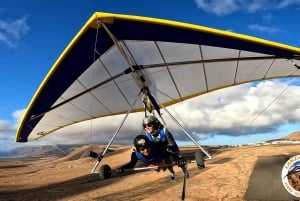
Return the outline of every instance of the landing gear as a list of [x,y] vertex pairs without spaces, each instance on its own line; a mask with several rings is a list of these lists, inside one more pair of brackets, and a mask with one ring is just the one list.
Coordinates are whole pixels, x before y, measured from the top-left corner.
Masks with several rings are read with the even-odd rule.
[[105,164],[103,165],[99,168],[99,175],[100,179],[107,179],[111,177],[112,171],[110,166]]
[[203,155],[201,151],[197,151],[196,153],[195,151],[195,158],[197,165],[198,169],[204,169],[205,167],[204,159]]

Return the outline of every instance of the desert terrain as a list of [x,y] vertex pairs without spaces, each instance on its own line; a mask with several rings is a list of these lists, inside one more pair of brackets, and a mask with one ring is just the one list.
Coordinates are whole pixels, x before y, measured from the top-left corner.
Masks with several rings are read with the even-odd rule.
[[[141,172],[137,171],[129,175],[121,175],[113,172],[111,178],[104,180],[99,179],[99,175],[90,173],[97,160],[87,156],[91,150],[98,152],[104,149],[104,146],[96,145],[88,145],[77,147],[67,154],[60,156],[17,158],[0,158],[0,201],[51,201],[55,200],[64,201],[82,201],[137,200],[152,201],[159,200],[170,201],[181,200],[183,185],[183,174],[180,168],[175,167],[176,175],[175,180],[171,180],[167,171],[157,172],[153,170]],[[280,179],[282,166],[290,157],[299,153],[300,144],[266,145],[223,148],[208,150],[213,158],[205,161],[206,166],[203,170],[198,169],[195,163],[188,163],[189,177],[186,184],[185,195],[185,201],[214,201],[218,200],[227,201],[256,200],[294,200],[283,187]],[[130,157],[130,146],[112,145],[100,164],[109,164],[113,169],[129,161]],[[182,153],[192,152],[196,147],[181,147]]]

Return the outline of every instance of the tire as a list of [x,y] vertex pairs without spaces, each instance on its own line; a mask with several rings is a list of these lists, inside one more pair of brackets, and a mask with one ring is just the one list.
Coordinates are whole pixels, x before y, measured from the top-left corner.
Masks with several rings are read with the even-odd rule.
[[110,166],[105,164],[106,165],[102,165],[99,170],[99,175],[100,179],[107,179],[111,177],[111,172],[112,174],[111,168]]
[[205,167],[204,158],[201,151],[197,151],[196,153],[195,151],[195,158],[197,165],[198,169],[204,169]]

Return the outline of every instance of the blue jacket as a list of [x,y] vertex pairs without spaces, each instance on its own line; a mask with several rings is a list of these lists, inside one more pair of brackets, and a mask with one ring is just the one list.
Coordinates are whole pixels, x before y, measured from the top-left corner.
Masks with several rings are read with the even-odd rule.
[[166,151],[167,147],[173,152],[179,153],[179,148],[170,132],[165,128],[163,127],[164,128],[160,128],[158,132],[155,134],[148,133],[146,132],[145,134],[148,138],[151,144],[152,143],[157,143],[161,151]]
[[157,144],[153,143],[150,143],[151,152],[150,156],[145,156],[138,151],[135,152],[137,159],[147,164],[157,163],[162,161],[164,158],[164,153],[160,152],[159,148],[158,148]]

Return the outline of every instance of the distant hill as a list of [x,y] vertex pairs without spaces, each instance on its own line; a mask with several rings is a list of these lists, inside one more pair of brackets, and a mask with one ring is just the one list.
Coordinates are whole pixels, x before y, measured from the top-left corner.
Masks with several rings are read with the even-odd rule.
[[266,141],[266,142],[271,143],[277,141],[300,141],[300,131],[295,131],[297,132],[294,132],[288,135],[278,139],[274,139]]
[[48,156],[62,156],[67,154],[75,149],[75,148],[83,146],[82,144],[78,144],[66,145],[58,144],[60,145],[52,145],[34,146],[30,146],[18,147],[14,149],[10,150],[9,155],[19,157],[29,157]]
[[[0,157],[37,157],[54,156],[58,157],[70,155],[68,156],[72,158],[76,159],[84,157],[88,157],[89,150],[90,151],[97,151],[98,153],[104,150],[105,146],[106,145],[93,145],[75,144],[69,145],[59,144],[57,145],[32,146],[29,146],[19,147],[9,151],[1,152],[0,150]],[[282,141],[286,140],[293,141],[299,140],[300,142],[300,131],[297,131],[279,139],[275,139],[267,141],[267,142],[271,143],[275,141]],[[214,147],[210,146],[205,146],[204,150],[209,150],[209,152],[214,152]],[[107,151],[111,151],[114,149],[111,149]],[[114,146],[110,147],[113,148]]]
[[6,151],[0,150],[0,157],[6,158],[7,157],[12,157],[15,155],[9,151]]
[[[77,159],[85,157],[88,157],[90,151],[95,151],[99,153],[100,152],[104,150],[105,146],[106,145],[94,145],[88,144],[90,145],[80,144],[59,144],[57,145],[51,145],[33,146],[29,146],[19,147],[3,153],[0,150],[0,157],[44,157],[48,156],[55,157],[63,157],[68,156],[68,157],[73,159]],[[118,145],[112,145],[111,148],[118,147]],[[108,149],[108,153],[112,151],[112,149]]]
[[297,132],[294,132],[280,139],[283,140],[300,140],[300,131],[295,131]]

